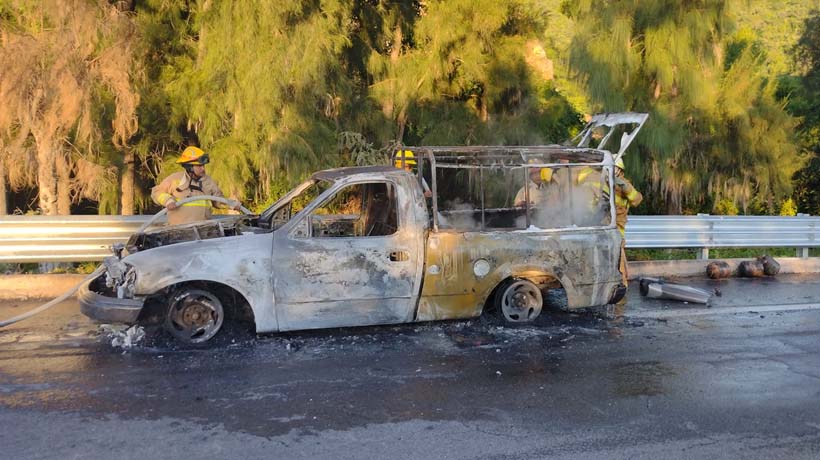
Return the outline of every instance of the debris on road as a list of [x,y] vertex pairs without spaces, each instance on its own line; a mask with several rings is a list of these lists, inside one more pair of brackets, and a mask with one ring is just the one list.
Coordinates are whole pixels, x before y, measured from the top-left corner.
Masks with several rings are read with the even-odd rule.
[[738,266],[738,275],[742,277],[763,277],[765,274],[763,264],[758,260],[754,260],[750,261],[745,261],[741,262]]
[[728,263],[723,261],[713,261],[707,265],[706,270],[707,276],[711,279],[721,279],[730,277],[732,273],[732,269]]
[[738,275],[742,277],[753,277],[774,276],[778,274],[780,270],[780,264],[775,259],[768,255],[763,255],[758,257],[754,260],[741,262],[738,267]]
[[765,275],[770,276],[774,276],[778,274],[780,270],[780,265],[775,259],[768,255],[764,255],[757,258],[758,261],[762,264]]
[[145,332],[143,327],[135,325],[130,327],[119,325],[104,324],[100,326],[101,332],[109,338],[113,347],[119,347],[125,349],[129,349],[138,344],[145,336]]
[[705,290],[684,285],[669,283],[660,278],[642,278],[640,281],[640,291],[642,295],[650,298],[674,300],[688,302],[704,304],[708,305],[711,298],[711,294]]

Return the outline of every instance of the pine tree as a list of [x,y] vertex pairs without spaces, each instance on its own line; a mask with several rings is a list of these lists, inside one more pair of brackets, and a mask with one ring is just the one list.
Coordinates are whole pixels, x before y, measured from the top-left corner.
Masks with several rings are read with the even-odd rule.
[[820,10],[813,10],[804,23],[800,38],[793,50],[797,73],[796,77],[782,80],[780,90],[783,96],[787,98],[789,110],[801,119],[799,130],[803,151],[807,159],[806,166],[795,174],[795,195],[798,211],[815,215],[820,214]]
[[39,191],[39,207],[44,215],[69,214],[72,202],[82,197],[100,199],[108,189],[116,188],[116,158],[137,128],[136,109],[139,99],[133,88],[130,71],[133,67],[131,48],[136,34],[130,17],[118,8],[103,1],[9,0],[0,9],[2,47],[0,51],[0,98],[4,105],[0,119],[0,149],[4,154],[5,172],[14,187],[24,185],[35,179],[26,172],[36,161],[36,184]]
[[652,117],[637,141],[637,151],[627,157],[627,171],[642,188],[649,189],[649,205],[657,212],[681,212],[684,208],[709,211],[713,203],[725,198],[738,202],[745,211],[755,198],[764,203],[771,213],[780,200],[791,193],[790,177],[801,163],[792,133],[796,121],[785,112],[775,97],[775,83],[766,74],[760,49],[746,32],[733,34],[732,10],[735,2],[727,0],[700,0],[692,2],[665,0],[625,0],[593,5],[590,1],[572,0],[564,3],[564,11],[580,25],[571,46],[571,63],[586,86],[593,110],[612,111],[632,110],[649,112]]

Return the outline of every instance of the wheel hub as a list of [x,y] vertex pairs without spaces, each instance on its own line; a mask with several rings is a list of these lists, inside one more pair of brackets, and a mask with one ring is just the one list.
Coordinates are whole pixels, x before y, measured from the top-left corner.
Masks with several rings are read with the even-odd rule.
[[207,291],[196,289],[189,289],[179,293],[172,298],[166,319],[165,326],[167,330],[179,340],[189,343],[202,343],[214,336],[222,326],[224,311],[220,302],[214,295]]
[[214,310],[205,305],[200,303],[190,304],[185,306],[181,313],[181,322],[187,326],[197,326],[201,327],[207,324],[208,322],[213,320],[213,316]]
[[543,300],[540,290],[532,283],[526,280],[519,280],[509,285],[503,292],[500,307],[505,320],[512,323],[523,323],[533,321],[541,312]]

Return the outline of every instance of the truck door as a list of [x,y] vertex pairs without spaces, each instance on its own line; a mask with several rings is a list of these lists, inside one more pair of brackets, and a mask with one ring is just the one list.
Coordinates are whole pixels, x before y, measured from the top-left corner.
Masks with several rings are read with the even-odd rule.
[[274,294],[280,330],[400,323],[413,320],[421,279],[423,233],[414,229],[407,215],[402,215],[400,204],[411,198],[406,190],[390,181],[369,181],[349,184],[331,190],[318,206],[307,208],[306,214],[276,235],[274,253]]

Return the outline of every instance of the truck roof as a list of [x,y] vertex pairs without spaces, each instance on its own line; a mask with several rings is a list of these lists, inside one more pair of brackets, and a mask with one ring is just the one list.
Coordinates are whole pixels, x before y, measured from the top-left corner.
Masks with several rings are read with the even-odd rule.
[[370,173],[379,173],[383,174],[394,173],[402,173],[403,171],[392,166],[386,165],[379,165],[375,166],[367,166],[347,167],[324,170],[314,173],[310,178],[317,180],[325,180],[334,181],[343,177],[347,177],[352,175]]
[[508,166],[518,166],[531,165],[535,163],[554,163],[566,161],[572,163],[597,163],[602,162],[605,156],[605,151],[589,148],[582,148],[558,145],[543,145],[541,146],[404,146],[401,150],[415,152],[417,157],[434,160],[437,165]]

